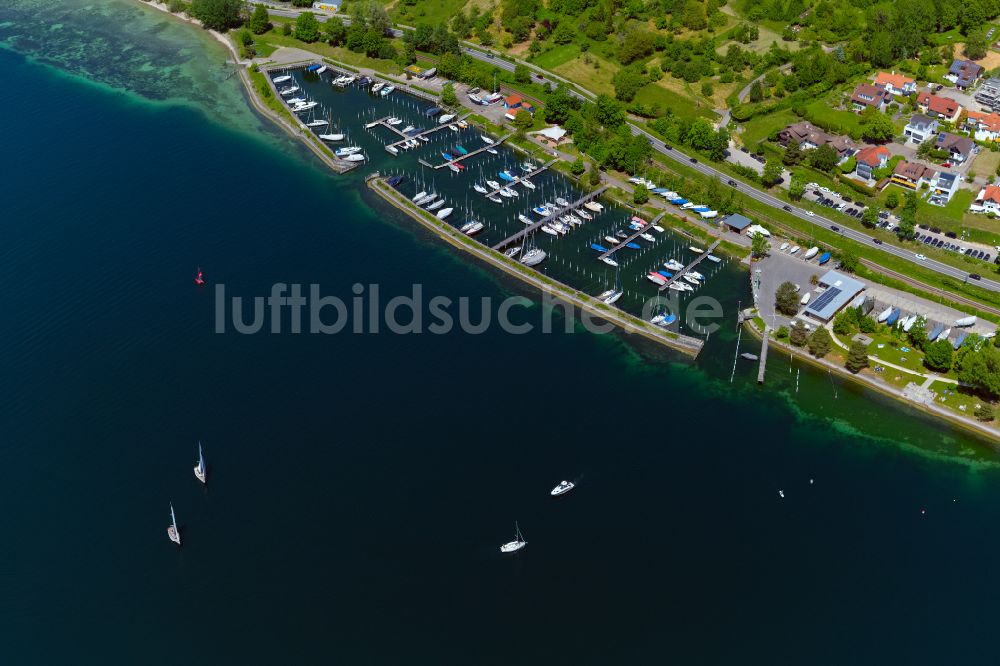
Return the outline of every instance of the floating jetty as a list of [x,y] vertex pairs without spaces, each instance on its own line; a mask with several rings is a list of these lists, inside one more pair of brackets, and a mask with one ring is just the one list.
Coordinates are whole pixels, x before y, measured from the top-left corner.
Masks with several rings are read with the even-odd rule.
[[495,245],[491,249],[498,251],[514,242],[527,237],[538,230],[544,225],[564,214],[579,207],[588,202],[596,198],[609,188],[607,186],[603,186],[596,190],[586,195],[564,207],[560,208],[527,227],[506,238]]
[[723,240],[718,239],[712,243],[709,248],[700,254],[691,262],[679,271],[671,278],[667,279],[666,283],[659,287],[659,291],[662,291],[668,288],[670,284],[679,279],[686,273],[692,269],[708,257],[711,253]]
[[459,156],[449,161],[436,165],[431,165],[422,159],[418,160],[424,165],[435,169],[439,169],[451,166],[450,165],[459,163],[464,160],[492,149],[506,141],[514,133],[508,133],[492,144],[482,146],[482,147]]
[[770,337],[770,327],[765,325],[762,347],[759,364],[757,380],[758,384],[764,384],[766,363],[767,359],[768,345]]
[[622,240],[619,244],[603,253],[598,258],[598,260],[602,260],[628,245],[630,243],[643,234],[648,233],[648,230],[665,216],[667,212],[661,212],[647,225],[643,225],[633,234]]
[[[467,114],[461,118],[457,118],[450,122],[437,125],[428,129],[409,135],[405,134],[401,131],[389,125],[385,125],[399,134],[402,138],[398,141],[387,145],[387,147],[397,148],[407,141],[415,139],[432,134],[458,124],[460,122],[465,120],[471,114]],[[433,168],[433,166],[420,159],[419,161],[426,166]]]

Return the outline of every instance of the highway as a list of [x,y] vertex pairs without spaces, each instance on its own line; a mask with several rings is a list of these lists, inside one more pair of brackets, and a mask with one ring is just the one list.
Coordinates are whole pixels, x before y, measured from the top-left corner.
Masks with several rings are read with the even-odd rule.
[[[872,237],[861,231],[843,227],[841,222],[832,221],[818,214],[809,214],[804,210],[757,189],[690,156],[666,144],[641,127],[630,121],[629,126],[633,135],[642,135],[649,139],[652,148],[665,157],[727,184],[732,180],[744,195],[773,208],[782,209],[810,224],[829,230],[833,226],[838,226],[840,235],[866,246],[895,256],[943,275],[962,281],[969,281],[969,272],[930,258],[918,259],[915,252],[890,243],[876,244]],[[594,100],[596,95],[559,76],[552,74],[524,61],[512,61],[482,48],[474,48],[463,42],[462,51],[470,56],[503,70],[513,72],[517,64],[523,64],[532,72],[533,80],[539,83],[564,84],[575,97],[584,100]],[[303,10],[285,9],[266,2],[262,2],[273,15],[296,18]],[[1000,282],[985,277],[970,282],[991,291],[1000,292]],[[392,30],[394,37],[401,37],[404,30],[413,30],[411,26],[400,26]],[[335,15],[329,13],[318,13],[317,18],[322,21]],[[346,25],[351,22],[348,16],[338,16]]]

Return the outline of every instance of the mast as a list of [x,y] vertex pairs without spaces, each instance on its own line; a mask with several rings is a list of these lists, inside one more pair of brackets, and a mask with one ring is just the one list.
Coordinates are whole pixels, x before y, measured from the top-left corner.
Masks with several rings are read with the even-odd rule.
[[172,520],[172,525],[176,533],[177,528],[176,527],[176,520],[174,510],[171,501],[170,506],[170,508]]

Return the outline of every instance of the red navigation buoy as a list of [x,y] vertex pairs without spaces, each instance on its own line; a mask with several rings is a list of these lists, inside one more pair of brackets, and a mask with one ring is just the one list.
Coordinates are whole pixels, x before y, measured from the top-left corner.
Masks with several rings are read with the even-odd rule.
[[195,284],[201,286],[205,284],[205,281],[203,277],[203,272],[199,266],[197,271],[197,275],[194,280]]

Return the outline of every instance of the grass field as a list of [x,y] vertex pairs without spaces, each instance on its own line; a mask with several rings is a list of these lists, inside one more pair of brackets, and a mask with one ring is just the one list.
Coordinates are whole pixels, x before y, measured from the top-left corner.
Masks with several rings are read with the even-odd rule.
[[308,44],[300,41],[291,36],[280,35],[275,29],[255,37],[258,52],[265,57],[270,56],[279,47],[301,48],[355,67],[363,67],[389,74],[402,74],[402,69],[395,61],[375,58],[371,58],[362,53],[356,53],[342,47],[334,47],[322,42]]
[[767,114],[752,118],[742,125],[743,131],[738,135],[743,144],[748,147],[754,146],[761,141],[766,139],[774,130],[783,128],[801,119],[790,110],[782,110],[771,114]]
[[[694,100],[689,92],[675,89],[669,89],[665,83],[665,79],[645,86],[637,94],[635,101],[644,104],[657,104],[664,109],[671,109],[675,116],[682,118],[706,118],[713,120],[717,120],[717,115],[707,102]],[[674,84],[683,84],[673,79]]]
[[821,99],[806,106],[807,118],[816,125],[835,133],[859,134],[861,130],[860,116],[852,112],[833,108],[832,99]]
[[580,48],[577,44],[573,43],[555,47],[530,60],[534,64],[542,68],[551,70],[572,60],[580,55]]
[[[614,88],[611,80],[618,69],[617,65],[611,62],[590,54],[591,64],[585,63],[582,55],[550,69],[555,73],[596,93],[614,95]],[[596,69],[595,64],[599,65]]]
[[971,171],[981,176],[985,176],[996,175],[998,166],[1000,168],[1000,151],[994,151],[987,149],[982,149],[975,159],[971,167]]
[[416,6],[408,6],[399,1],[389,6],[389,14],[392,19],[406,25],[416,25],[420,23],[426,23],[434,25],[449,21],[461,10],[467,5],[466,0],[421,0]]

